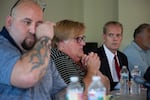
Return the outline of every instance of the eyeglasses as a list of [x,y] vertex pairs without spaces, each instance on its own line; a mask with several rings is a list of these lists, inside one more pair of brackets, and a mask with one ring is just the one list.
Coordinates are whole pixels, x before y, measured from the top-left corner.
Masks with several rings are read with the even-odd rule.
[[82,36],[74,38],[77,42],[78,43],[85,42],[86,37],[84,36],[80,37]]

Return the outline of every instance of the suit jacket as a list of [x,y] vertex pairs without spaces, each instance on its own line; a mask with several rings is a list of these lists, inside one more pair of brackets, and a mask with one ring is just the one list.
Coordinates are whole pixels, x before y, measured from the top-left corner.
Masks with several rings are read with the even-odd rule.
[[149,78],[150,74],[150,66],[149,66],[144,74],[144,77],[146,81],[150,82],[150,76]]
[[[113,77],[112,79],[111,72],[109,66],[108,60],[106,54],[104,50],[104,47],[102,46],[96,50],[96,52],[100,58],[101,62],[100,71],[109,78],[110,82],[111,91],[112,90],[114,90],[114,88],[117,84],[119,82],[113,82]],[[128,63],[126,55],[119,51],[117,51],[117,55],[119,60],[120,67],[122,68],[123,65],[127,66],[127,68],[129,71],[128,67]],[[129,72],[129,76],[130,78],[130,74]]]

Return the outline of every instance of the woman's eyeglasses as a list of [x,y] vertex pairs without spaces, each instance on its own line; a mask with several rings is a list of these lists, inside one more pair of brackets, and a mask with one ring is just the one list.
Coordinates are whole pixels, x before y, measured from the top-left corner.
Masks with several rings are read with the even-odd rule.
[[85,42],[85,38],[87,37],[83,36],[82,37],[80,36],[75,38],[74,38],[77,42],[78,43]]

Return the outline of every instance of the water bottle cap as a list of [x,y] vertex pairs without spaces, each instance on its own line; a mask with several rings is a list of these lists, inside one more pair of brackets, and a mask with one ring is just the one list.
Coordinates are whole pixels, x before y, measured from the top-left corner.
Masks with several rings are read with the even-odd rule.
[[71,78],[70,76],[70,81],[72,82],[76,82],[80,79],[76,76],[72,76]]
[[137,64],[136,66],[135,64],[134,68],[138,68]]

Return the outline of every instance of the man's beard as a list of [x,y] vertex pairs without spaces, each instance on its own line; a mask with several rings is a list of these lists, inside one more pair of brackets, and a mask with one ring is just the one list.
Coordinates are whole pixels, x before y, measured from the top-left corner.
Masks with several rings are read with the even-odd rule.
[[36,42],[36,38],[34,43],[27,43],[26,40],[23,41],[21,45],[22,45],[23,49],[27,50],[31,50],[34,46]]
[[144,42],[143,45],[148,49],[146,50],[150,49],[150,44],[148,42]]

